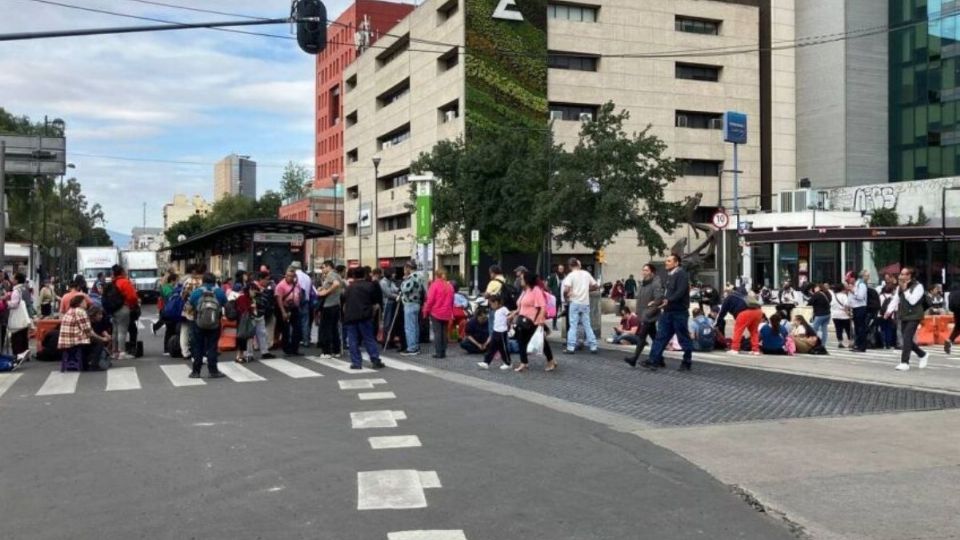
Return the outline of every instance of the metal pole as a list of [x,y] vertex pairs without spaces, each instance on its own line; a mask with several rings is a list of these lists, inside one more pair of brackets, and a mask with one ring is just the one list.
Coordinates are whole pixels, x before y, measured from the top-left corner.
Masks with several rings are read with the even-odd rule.
[[59,31],[12,33],[0,34],[0,41],[11,41],[50,38],[85,36],[111,34],[132,33],[189,29],[214,28],[238,26],[248,26],[282,24],[297,21],[320,21],[316,18],[303,17],[305,18],[293,19],[289,18],[201,23],[170,23],[159,25],[147,25],[131,27],[116,27]]
[[6,224],[6,212],[5,179],[5,159],[6,145],[5,141],[0,141],[0,274],[5,267],[5,246]]
[[948,254],[948,245],[946,237],[946,208],[945,199],[947,191],[947,187],[943,187],[942,193],[941,226],[941,237],[944,254],[943,255],[944,259],[941,273],[942,280],[941,282],[945,290],[947,285],[946,281],[947,273],[947,267],[949,259]]
[[379,177],[378,170],[379,164],[379,160],[375,158],[374,162],[375,172],[374,195],[374,204],[371,218],[372,220],[372,230],[375,241],[375,267],[379,268],[379,245],[378,222],[379,216],[378,199],[379,185],[378,187]]
[[358,208],[357,225],[358,247],[358,266],[362,268],[362,198],[360,188],[358,184],[357,191]]
[[337,179],[335,176],[333,180],[334,188],[334,226],[333,253],[332,259],[336,262],[338,259],[338,238],[340,225],[338,203],[339,198],[338,191],[338,184]]
[[733,158],[734,162],[733,181],[734,209],[734,213],[736,216],[736,221],[737,241],[733,251],[735,255],[734,259],[735,277],[735,281],[739,282],[742,276],[740,269],[741,262],[740,259],[740,244],[739,240],[740,230],[739,191],[739,175],[738,144],[734,142],[733,149]]

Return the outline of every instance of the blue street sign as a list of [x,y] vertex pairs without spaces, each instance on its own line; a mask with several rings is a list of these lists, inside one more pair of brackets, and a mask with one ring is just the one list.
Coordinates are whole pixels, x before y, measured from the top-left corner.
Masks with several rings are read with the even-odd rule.
[[723,133],[725,142],[737,144],[747,144],[747,115],[742,113],[728,111],[724,114]]

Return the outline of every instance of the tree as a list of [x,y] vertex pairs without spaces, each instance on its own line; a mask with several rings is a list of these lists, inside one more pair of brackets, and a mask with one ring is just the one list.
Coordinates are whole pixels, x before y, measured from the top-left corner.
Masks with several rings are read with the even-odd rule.
[[281,195],[273,191],[269,190],[260,197],[257,204],[256,216],[264,218],[276,218],[279,214],[279,210],[283,203]]
[[[899,241],[876,241],[871,243],[871,253],[874,265],[878,270],[895,263],[899,263],[901,259],[901,247]],[[895,227],[900,225],[900,219],[896,207],[892,208],[883,208],[875,209],[871,215],[869,225],[872,227]]]
[[623,128],[624,122],[630,118],[626,110],[615,114],[613,102],[608,102],[601,107],[596,118],[583,123],[578,144],[571,153],[564,153],[543,208],[555,217],[556,239],[562,242],[584,245],[596,251],[610,244],[616,235],[625,230],[634,229],[637,233],[638,245],[646,246],[651,254],[662,254],[667,247],[661,233],[671,233],[681,221],[684,201],[665,201],[663,192],[679,173],[678,161],[664,156],[667,144],[649,132],[649,126],[639,133],[628,135]]
[[306,196],[307,192],[306,186],[310,179],[310,173],[308,168],[303,165],[289,161],[284,170],[281,181],[281,195],[283,200],[296,200],[301,199]]
[[181,235],[185,238],[189,238],[207,229],[206,221],[204,217],[195,213],[186,220],[176,223],[167,229],[165,236],[169,244],[173,245],[180,242],[179,238]]

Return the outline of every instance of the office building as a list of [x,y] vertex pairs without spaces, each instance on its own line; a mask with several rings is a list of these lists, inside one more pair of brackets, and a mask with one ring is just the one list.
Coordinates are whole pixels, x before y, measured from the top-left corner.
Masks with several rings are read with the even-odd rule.
[[199,195],[194,195],[191,199],[183,194],[175,194],[172,202],[164,205],[163,210],[164,224],[163,231],[166,231],[175,224],[188,219],[193,215],[206,216],[211,210],[211,206],[204,198]]
[[250,156],[231,154],[216,163],[214,170],[214,202],[218,201],[229,195],[239,195],[256,200],[256,161],[249,160]]

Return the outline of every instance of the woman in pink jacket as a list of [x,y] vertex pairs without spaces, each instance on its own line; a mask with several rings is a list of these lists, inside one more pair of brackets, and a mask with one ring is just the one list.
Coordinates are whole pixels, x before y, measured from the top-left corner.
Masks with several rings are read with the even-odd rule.
[[454,291],[452,286],[447,280],[447,274],[445,269],[441,268],[436,271],[435,278],[428,288],[426,301],[421,309],[423,317],[429,317],[434,335],[434,345],[435,351],[434,358],[445,358],[447,343],[447,329],[449,322],[453,319],[454,305]]

